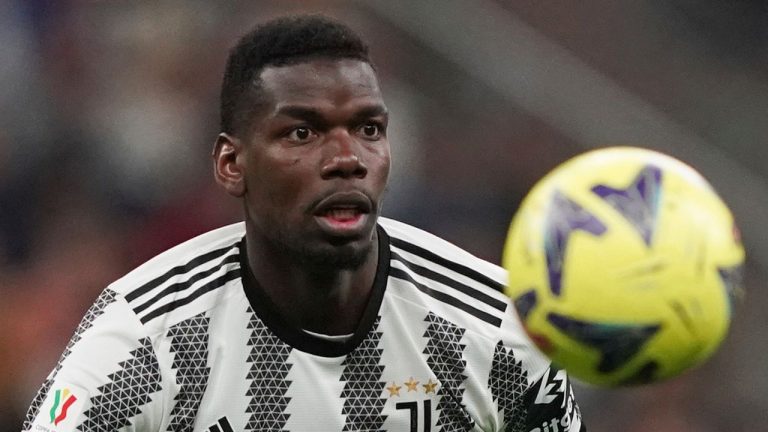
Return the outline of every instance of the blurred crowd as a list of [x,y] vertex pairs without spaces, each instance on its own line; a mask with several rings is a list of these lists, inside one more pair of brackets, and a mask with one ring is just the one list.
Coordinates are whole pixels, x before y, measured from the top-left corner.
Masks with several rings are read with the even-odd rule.
[[[211,174],[210,152],[218,129],[218,91],[227,51],[236,38],[255,23],[280,14],[305,11],[320,12],[345,20],[370,42],[392,117],[393,169],[392,184],[385,202],[385,215],[397,217],[441,235],[483,257],[498,262],[509,219],[530,185],[556,164],[584,149],[572,138],[524,112],[455,65],[367,7],[364,1],[254,2],[165,1],[161,2],[94,2],[43,0],[0,1],[0,205],[0,432],[19,430],[26,407],[63,349],[85,310],[104,287],[143,261],[169,247],[212,228],[237,221],[241,212],[239,204],[217,189]],[[763,358],[768,354],[763,309],[768,302],[764,293],[752,294],[723,349],[710,363],[681,378],[665,384],[630,390],[599,390],[577,386],[577,395],[591,431],[763,431],[768,395]],[[512,11],[566,40],[576,25],[555,25],[570,9],[530,6]],[[748,71],[768,63],[768,36],[751,51],[744,49],[726,60]],[[681,108],[665,98],[675,88],[647,88],[647,97],[670,110]],[[748,162],[767,169],[766,146],[748,149],[756,156]],[[760,285],[765,268],[748,271],[747,287]],[[629,68],[594,57],[589,59],[630,77]],[[759,8],[748,15],[768,29],[768,11]],[[682,1],[677,10],[660,12],[690,17],[691,2]],[[763,92],[768,86],[768,73],[756,76]],[[602,2],[597,2],[581,13],[598,14]],[[640,35],[624,38],[631,43],[644,44]],[[594,27],[591,40],[605,44]],[[639,92],[648,84],[640,80],[633,82]],[[692,16],[706,25],[709,15]],[[604,14],[621,13],[607,5]],[[513,2],[497,2],[512,10]]]

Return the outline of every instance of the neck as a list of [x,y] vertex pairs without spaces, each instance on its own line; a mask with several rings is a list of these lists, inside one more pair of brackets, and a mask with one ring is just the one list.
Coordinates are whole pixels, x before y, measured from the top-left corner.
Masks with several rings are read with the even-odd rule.
[[309,266],[304,262],[290,255],[281,248],[275,247],[269,242],[250,231],[246,235],[246,245],[249,264],[255,278],[264,292],[276,306],[280,315],[290,324],[297,328],[332,335],[352,333],[356,330],[370,297],[378,263],[378,235],[374,236],[373,247],[362,265],[354,269],[336,268],[329,266]]

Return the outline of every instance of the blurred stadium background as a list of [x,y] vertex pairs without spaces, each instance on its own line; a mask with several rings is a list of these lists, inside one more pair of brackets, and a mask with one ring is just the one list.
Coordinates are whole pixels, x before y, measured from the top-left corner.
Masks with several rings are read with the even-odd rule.
[[748,250],[747,298],[738,308],[731,332],[720,352],[707,364],[669,383],[626,390],[598,390],[578,385],[577,395],[591,431],[768,431],[767,315],[768,237],[768,121],[768,7],[764,1],[664,0],[513,1],[509,0],[239,1],[102,2],[53,0],[7,0],[0,3],[0,323],[0,431],[18,431],[28,403],[64,347],[82,315],[101,289],[137,264],[168,247],[204,231],[239,219],[240,207],[215,187],[208,155],[217,132],[217,92],[228,47],[255,22],[289,12],[319,12],[342,19],[364,35],[370,43],[392,115],[391,136],[395,166],[385,212],[443,236],[497,263],[509,220],[528,187],[558,163],[589,148],[625,143],[659,149],[686,161],[704,173],[734,210]]

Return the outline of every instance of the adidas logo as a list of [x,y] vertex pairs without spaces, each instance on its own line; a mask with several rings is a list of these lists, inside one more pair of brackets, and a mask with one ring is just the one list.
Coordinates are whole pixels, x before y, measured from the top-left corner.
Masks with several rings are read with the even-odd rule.
[[226,416],[219,419],[217,423],[211,426],[207,430],[207,432],[234,432]]

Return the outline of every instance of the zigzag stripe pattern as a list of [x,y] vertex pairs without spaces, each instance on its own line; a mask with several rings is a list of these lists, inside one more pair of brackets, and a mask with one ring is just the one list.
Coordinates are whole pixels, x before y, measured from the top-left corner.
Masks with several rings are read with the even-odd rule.
[[93,326],[93,322],[103,313],[107,306],[116,300],[117,293],[110,289],[105,289],[90,307],[82,319],[72,337],[65,348],[50,377],[45,380],[35,397],[31,403],[21,430],[26,431],[30,429],[34,420],[37,416],[42,405],[49,392],[56,375],[61,368],[63,363],[70,354],[75,345],[81,340],[84,333]]
[[460,342],[466,330],[430,312],[424,320],[429,323],[424,336],[428,338],[428,342],[423,353],[428,355],[427,363],[441,384],[438,395],[442,396],[436,408],[440,411],[437,423],[441,431],[449,432],[458,431],[470,431],[474,426],[474,422],[464,408],[462,400],[463,399],[466,361],[463,357],[463,352],[466,346]]
[[210,370],[208,366],[209,318],[201,313],[170,328],[167,335],[171,340],[171,352],[175,354],[172,366],[177,370],[176,381],[180,388],[179,392],[175,398],[175,404],[171,412],[171,421],[168,427],[168,431],[180,432],[187,431],[192,432],[198,410],[207,387]]
[[84,413],[86,418],[78,427],[79,431],[86,432],[94,431],[113,432],[128,424],[131,418],[140,412],[142,406],[151,401],[151,395],[161,389],[161,379],[158,362],[149,338],[142,338],[139,342],[140,346],[130,352],[130,358],[118,364],[120,369],[108,376],[110,382],[98,388],[98,395],[91,397],[91,407]]
[[286,411],[290,398],[286,394],[291,384],[286,378],[292,366],[287,360],[291,352],[292,348],[276,337],[254,313],[249,305],[248,312],[251,317],[248,327],[252,332],[247,345],[251,347],[251,352],[247,360],[252,366],[247,376],[251,383],[246,395],[252,397],[246,412],[251,415],[244,429],[251,431],[283,431],[290,415]]
[[345,367],[341,376],[341,381],[346,381],[340,397],[344,398],[342,414],[346,416],[346,422],[343,431],[380,431],[387,416],[381,414],[388,399],[381,397],[386,383],[380,380],[385,366],[380,364],[383,349],[378,348],[382,334],[378,329],[380,317],[377,317],[370,332],[357,348],[345,358],[341,365]]
[[499,410],[503,415],[506,432],[525,432],[526,409],[523,399],[527,384],[527,375],[520,361],[516,361],[510,348],[506,348],[499,340],[494,351],[491,370],[488,384],[494,399],[497,403]]

